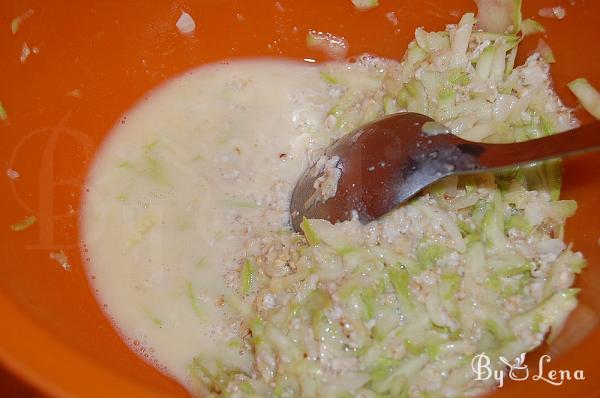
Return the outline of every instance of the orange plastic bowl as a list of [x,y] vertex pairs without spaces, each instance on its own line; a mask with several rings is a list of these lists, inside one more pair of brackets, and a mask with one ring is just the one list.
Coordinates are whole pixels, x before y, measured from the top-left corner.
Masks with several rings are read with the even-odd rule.
[[[153,87],[191,67],[223,59],[259,56],[324,59],[322,55],[306,48],[305,39],[308,28],[326,31],[347,37],[352,55],[368,52],[399,60],[417,25],[439,30],[466,11],[476,8],[471,0],[380,0],[380,7],[363,13],[355,9],[349,0],[205,1],[78,1],[0,1],[0,98],[8,114],[8,120],[0,123],[0,169],[19,170],[19,179],[0,178],[0,360],[6,367],[49,395],[64,397],[185,397],[188,393],[174,381],[152,368],[128,350],[103,314],[87,282],[81,254],[78,223],[82,183],[95,152],[118,117]],[[555,355],[546,368],[584,370],[585,381],[568,381],[558,388],[542,381],[510,382],[498,392],[498,396],[599,396],[600,386],[600,331],[596,327],[584,334],[590,319],[600,315],[600,299],[596,285],[600,282],[598,228],[600,224],[600,156],[586,156],[566,163],[564,196],[579,201],[578,213],[567,225],[567,236],[586,256],[590,265],[576,282],[584,289],[580,299],[587,311],[578,311],[572,317],[561,355]],[[600,88],[600,2],[588,0],[524,0],[524,16],[536,16],[540,7],[563,5],[568,13],[563,21],[543,19],[547,31],[544,37],[554,51],[557,61],[552,70],[556,86],[568,106],[578,105],[565,88],[565,83],[583,75]],[[183,37],[174,26],[182,10],[193,16],[197,25],[194,37]],[[39,221],[25,231],[13,232],[8,226],[33,213]],[[73,268],[67,272],[49,257],[49,252],[65,251]],[[29,9],[36,11],[12,35],[10,25],[12,19]],[[23,65],[19,60],[23,43],[39,48],[39,54],[31,54]],[[535,46],[538,38],[529,38],[521,48],[521,61]],[[385,15],[394,10],[399,23],[395,27]],[[591,119],[581,111],[577,115],[586,123]],[[537,369],[535,358],[530,359],[532,370]]]

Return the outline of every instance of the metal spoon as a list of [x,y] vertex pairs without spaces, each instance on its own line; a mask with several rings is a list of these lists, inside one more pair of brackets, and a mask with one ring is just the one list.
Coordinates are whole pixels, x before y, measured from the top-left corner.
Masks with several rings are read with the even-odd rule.
[[[304,217],[328,220],[333,223],[350,219],[355,215],[363,223],[379,218],[409,199],[433,183],[447,176],[485,172],[494,172],[507,167],[525,165],[548,159],[564,157],[600,149],[600,123],[593,123],[567,132],[520,143],[504,144],[490,144],[466,141],[452,134],[443,126],[424,115],[413,113],[399,113],[380,119],[360,128],[336,141],[328,147],[323,158],[302,175],[293,192],[290,211],[293,229],[300,231],[299,225]],[[334,196],[321,192],[324,186],[331,188],[333,183]],[[339,178],[335,191],[335,177]],[[334,180],[325,182],[330,177]]]

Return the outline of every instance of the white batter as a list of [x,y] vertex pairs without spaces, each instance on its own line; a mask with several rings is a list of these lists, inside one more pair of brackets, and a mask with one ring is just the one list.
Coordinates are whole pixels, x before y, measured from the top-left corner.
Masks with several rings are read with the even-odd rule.
[[288,220],[287,209],[292,186],[308,162],[307,147],[320,140],[318,128],[330,106],[326,84],[315,67],[271,60],[238,62],[200,68],[169,82],[146,99],[117,125],[97,158],[88,180],[83,219],[84,236],[90,259],[88,270],[99,297],[116,326],[134,349],[150,349],[155,364],[188,386],[187,367],[194,357],[223,359],[244,366],[251,364],[249,354],[241,354],[235,340],[238,321],[223,303],[232,292],[226,285],[225,270],[234,266],[243,258],[246,236],[258,233],[257,228],[272,231],[283,228]]

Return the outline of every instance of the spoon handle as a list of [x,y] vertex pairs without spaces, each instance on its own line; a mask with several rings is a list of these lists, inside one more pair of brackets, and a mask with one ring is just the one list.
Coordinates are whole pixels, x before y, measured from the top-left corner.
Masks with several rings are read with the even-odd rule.
[[589,152],[600,150],[600,122],[595,122],[570,131],[520,143],[506,144],[484,144],[483,147],[485,149],[478,159],[480,166],[486,169],[501,168],[511,166],[516,166],[549,159],[566,157]]

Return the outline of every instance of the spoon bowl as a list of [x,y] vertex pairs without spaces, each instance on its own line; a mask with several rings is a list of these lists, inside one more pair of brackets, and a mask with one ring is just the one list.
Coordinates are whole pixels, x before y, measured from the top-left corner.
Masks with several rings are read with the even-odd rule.
[[303,218],[325,219],[333,223],[356,218],[365,223],[381,217],[432,184],[451,175],[498,171],[504,168],[525,165],[541,161],[600,149],[600,136],[597,132],[598,122],[567,132],[529,141],[511,144],[489,144],[463,140],[426,115],[406,112],[388,116],[370,123],[339,139],[331,144],[320,159],[302,175],[293,191],[290,210],[292,226],[298,232]]

